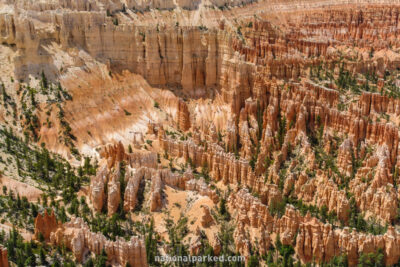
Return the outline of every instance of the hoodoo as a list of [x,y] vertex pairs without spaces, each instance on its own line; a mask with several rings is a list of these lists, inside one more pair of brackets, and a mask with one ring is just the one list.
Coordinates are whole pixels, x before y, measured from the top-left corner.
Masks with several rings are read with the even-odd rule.
[[131,0],[40,0],[0,0],[0,266],[213,266],[396,266],[400,264],[400,144],[400,2],[396,0],[329,0],[311,1],[223,0],[167,1]]

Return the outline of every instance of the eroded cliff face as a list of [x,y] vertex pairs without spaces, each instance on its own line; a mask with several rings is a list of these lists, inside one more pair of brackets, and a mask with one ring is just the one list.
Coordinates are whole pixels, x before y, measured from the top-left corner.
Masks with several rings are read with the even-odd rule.
[[50,231],[50,242],[56,245],[62,244],[72,251],[77,262],[81,262],[86,253],[90,252],[100,255],[104,249],[107,255],[107,260],[112,264],[125,265],[128,263],[132,266],[147,266],[146,253],[145,245],[143,240],[133,235],[129,241],[127,241],[121,238],[115,241],[107,240],[105,236],[99,233],[93,233],[81,218],[73,218],[68,222],[63,224],[58,227],[49,230]]
[[[295,13],[294,16],[286,16],[276,24],[282,31],[277,30],[271,22],[253,21],[251,27],[239,24],[226,26],[224,21],[219,21],[219,27],[194,26],[174,27],[161,23],[156,27],[136,26],[131,20],[142,19],[139,14],[116,15],[115,18],[107,16],[105,11],[86,12],[71,10],[67,12],[57,13],[50,10],[39,18],[34,15],[22,16],[26,13],[23,9],[20,13],[2,14],[0,19],[2,27],[2,42],[16,46],[21,54],[15,58],[17,79],[23,79],[35,69],[45,69],[49,75],[60,76],[60,66],[55,66],[52,60],[54,51],[49,51],[48,47],[57,44],[64,49],[78,47],[84,50],[95,59],[105,63],[113,70],[129,70],[142,76],[153,86],[181,87],[187,93],[193,95],[203,95],[206,88],[220,87],[223,97],[233,105],[240,105],[234,109],[238,112],[244,104],[244,100],[253,95],[260,96],[253,89],[255,81],[255,66],[268,77],[287,78],[296,78],[306,71],[305,65],[315,64],[315,57],[325,56],[330,57],[332,46],[339,42],[343,45],[356,45],[360,50],[365,47],[366,42],[373,43],[372,49],[381,49],[388,45],[397,45],[395,25],[397,10],[393,7],[372,6],[367,10],[351,9],[345,11],[339,8],[314,12]],[[392,58],[381,55],[379,59],[372,59],[362,63],[349,63],[354,70],[361,71],[373,69],[383,72],[385,67],[393,67]],[[381,21],[393,31],[379,31]],[[326,17],[332,17],[328,25],[324,23]],[[324,28],[324,33],[314,30],[318,28]],[[121,22],[115,25],[113,18]]]
[[249,248],[246,242],[260,238],[265,238],[266,242],[262,242],[261,250],[266,251],[271,245],[271,240],[270,236],[273,232],[279,234],[282,244],[287,245],[289,244],[294,246],[297,254],[302,261],[307,262],[314,260],[321,262],[329,261],[333,256],[345,253],[348,257],[349,265],[355,265],[358,261],[358,255],[361,253],[370,253],[382,249],[385,255],[385,264],[392,265],[397,262],[400,255],[396,252],[399,245],[399,234],[393,227],[389,227],[388,231],[383,235],[375,236],[371,234],[365,234],[352,231],[348,228],[339,229],[335,229],[329,224],[325,224],[314,218],[308,212],[304,217],[291,206],[287,208],[284,215],[280,218],[272,216],[268,210],[268,206],[264,205],[247,191],[242,189],[238,193],[231,196],[229,202],[236,214],[236,218],[238,225],[234,236],[236,245],[242,254],[251,255]]
[[[95,172],[80,171],[80,179],[88,181],[76,192],[83,198],[70,202],[63,200],[59,204],[68,210],[60,224],[61,212],[39,214],[35,221],[35,235],[54,245],[66,245],[78,262],[84,263],[91,254],[102,255],[105,249],[108,263],[115,265],[147,266],[154,263],[147,255],[175,255],[177,250],[187,254],[242,255],[248,260],[280,261],[283,256],[271,251],[280,243],[295,250],[291,261],[324,263],[346,254],[349,266],[355,266],[370,253],[377,252],[387,266],[398,263],[400,243],[397,230],[399,201],[399,77],[400,60],[398,27],[400,7],[398,2],[306,1],[152,1],[78,1],[32,2],[24,1],[1,1],[0,8],[1,61],[0,73],[13,76],[4,80],[3,105],[0,109],[0,122],[15,120],[13,128],[22,135],[36,137],[34,142],[66,157],[72,165],[87,164],[86,156],[96,158]],[[46,88],[45,83],[61,84]]]
[[53,211],[50,215],[46,210],[43,215],[39,214],[38,215],[35,220],[35,238],[37,239],[41,238],[40,234],[45,240],[49,241],[51,233],[58,227],[58,223],[55,215]]
[[[214,203],[218,203],[219,199],[215,190],[210,189],[208,185],[202,180],[197,180],[193,178],[193,172],[189,169],[183,174],[174,173],[166,169],[158,169],[157,153],[140,153],[136,154],[135,152],[126,154],[121,143],[117,145],[106,147],[104,152],[100,153],[104,156],[104,166],[100,164],[101,171],[94,177],[92,178],[89,190],[91,202],[94,204],[94,209],[99,212],[106,206],[107,214],[111,216],[116,213],[121,201],[125,211],[129,212],[134,210],[137,202],[137,196],[142,180],[150,180],[151,185],[149,194],[150,194],[149,205],[152,212],[160,210],[163,206],[163,193],[164,185],[172,186],[181,190],[185,190],[196,191],[201,195],[209,197]],[[130,164],[126,170],[124,175],[121,174],[121,164],[124,159]],[[121,193],[121,182],[125,182],[126,186],[124,193],[124,199],[120,199]]]

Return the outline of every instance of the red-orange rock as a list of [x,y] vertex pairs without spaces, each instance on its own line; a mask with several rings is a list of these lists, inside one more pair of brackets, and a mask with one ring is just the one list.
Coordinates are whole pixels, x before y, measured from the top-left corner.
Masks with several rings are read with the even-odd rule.
[[101,255],[103,248],[107,254],[107,259],[109,263],[113,262],[118,264],[124,266],[128,263],[132,266],[147,266],[146,251],[144,241],[140,238],[133,235],[129,241],[119,238],[115,241],[106,240],[105,236],[99,233],[92,233],[82,218],[72,218],[70,222],[65,223],[57,228],[52,230],[50,234],[50,241],[54,244],[60,245],[63,244],[72,251],[77,261],[81,262],[85,254],[89,251],[99,255],[100,253]]
[[208,206],[203,206],[202,209],[203,213],[201,217],[201,223],[202,227],[206,228],[210,226],[210,225],[214,223],[214,221],[211,215],[210,210]]
[[[358,233],[354,229],[351,233],[347,227],[334,229],[331,224],[325,224],[314,218],[309,213],[305,216],[302,216],[290,205],[286,207],[285,214],[280,218],[271,216],[267,206],[262,204],[258,199],[252,196],[244,188],[237,193],[230,196],[229,203],[235,212],[238,225],[235,231],[234,237],[237,248],[242,255],[249,255],[249,250],[255,239],[255,235],[261,236],[263,231],[270,233],[280,233],[282,244],[289,244],[294,245],[297,254],[302,262],[310,262],[314,260],[317,262],[325,262],[330,260],[333,256],[345,253],[348,257],[348,261],[351,266],[356,264],[361,253],[369,253],[375,251],[380,247],[384,252],[386,265],[391,265],[398,261],[400,257],[400,253],[397,249],[400,244],[400,234],[391,225],[386,234],[375,236],[371,234]],[[246,236],[246,229],[249,229],[250,236]],[[294,237],[297,233],[296,243],[293,244]]]
[[9,267],[8,257],[8,253],[6,248],[2,246],[0,246],[0,267]]
[[186,104],[183,100],[180,99],[178,105],[177,117],[178,119],[178,129],[182,130],[183,131],[187,131],[190,127],[191,126],[190,121],[190,113]]
[[46,209],[44,213],[42,216],[39,212],[38,216],[35,219],[34,226],[35,224],[35,232],[34,234],[36,239],[40,239],[39,238],[40,233],[43,236],[44,240],[49,241],[50,239],[50,234],[58,227],[58,223],[53,210],[50,215],[48,213]]
[[160,174],[158,171],[152,178],[152,181],[150,193],[150,211],[152,211],[152,212],[160,210],[162,206],[162,190],[163,185]]

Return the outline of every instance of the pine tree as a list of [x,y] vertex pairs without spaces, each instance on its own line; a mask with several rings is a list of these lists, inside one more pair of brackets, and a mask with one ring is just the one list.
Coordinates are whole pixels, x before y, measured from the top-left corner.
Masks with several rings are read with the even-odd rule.
[[149,264],[154,263],[155,261],[155,257],[158,253],[157,244],[157,240],[155,239],[154,226],[154,221],[152,218],[149,226],[146,226],[147,232],[145,240],[145,243],[147,255],[147,260]]
[[[259,265],[259,260],[257,255],[253,255],[249,257],[247,266],[250,267],[258,267]],[[286,266],[285,264],[284,266]]]
[[95,264],[96,267],[106,267],[107,258],[107,254],[105,250],[104,249],[103,247],[102,253],[96,257]]
[[41,76],[41,84],[42,88],[47,89],[48,89],[48,82],[43,70],[42,69]]
[[284,115],[279,121],[278,136],[278,140],[280,148],[281,147],[284,141],[284,140],[286,133],[286,118]]

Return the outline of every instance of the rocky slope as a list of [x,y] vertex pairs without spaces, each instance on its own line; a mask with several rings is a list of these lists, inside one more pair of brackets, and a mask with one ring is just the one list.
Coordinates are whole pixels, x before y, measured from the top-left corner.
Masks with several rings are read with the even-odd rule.
[[[0,0],[0,176],[19,181],[12,185],[5,182],[0,201],[3,207],[1,229],[17,228],[0,236],[0,242],[9,250],[1,249],[1,264],[36,264],[110,264],[116,266],[157,266],[156,256],[185,256],[189,255],[244,256],[242,264],[253,266],[328,263],[334,266],[375,264],[390,266],[399,263],[399,181],[400,51],[399,25],[400,1],[239,1],[210,0],[188,1],[100,1],[96,0],[52,1]],[[42,195],[39,200],[28,199],[14,184],[24,184],[38,188]]]

